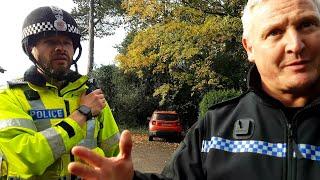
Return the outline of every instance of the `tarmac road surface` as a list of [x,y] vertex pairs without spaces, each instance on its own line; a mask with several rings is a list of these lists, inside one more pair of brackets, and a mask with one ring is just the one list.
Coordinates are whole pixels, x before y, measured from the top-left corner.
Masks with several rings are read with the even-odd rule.
[[132,156],[134,165],[134,169],[142,172],[146,172],[161,173],[162,170],[165,165],[169,160],[172,154],[178,146],[179,144],[177,143],[167,142],[162,139],[156,139],[155,137],[154,141],[148,141],[148,135],[146,134],[140,134],[134,133],[133,136],[133,147]]

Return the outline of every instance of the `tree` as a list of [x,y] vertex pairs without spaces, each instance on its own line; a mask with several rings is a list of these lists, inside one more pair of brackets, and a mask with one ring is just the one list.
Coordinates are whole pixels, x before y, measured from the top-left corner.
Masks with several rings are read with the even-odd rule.
[[89,17],[89,45],[88,62],[88,66],[87,71],[90,76],[91,74],[93,69],[94,63],[94,0],[90,0]]
[[[203,94],[213,89],[233,88],[240,89],[245,88],[245,74],[248,67],[244,52],[241,46],[241,39],[242,29],[238,11],[232,11],[229,7],[242,6],[234,1],[209,1],[208,8],[215,4],[215,7],[205,11],[202,6],[205,1],[186,1],[167,3],[172,1],[158,1],[154,0],[144,1],[130,1],[127,9],[132,17],[140,17],[141,24],[146,24],[143,29],[138,29],[134,38],[124,51],[117,58],[121,68],[128,72],[135,72],[142,80],[150,77],[154,90],[153,95],[161,98],[159,105],[165,108],[173,107],[180,110],[180,113],[184,113],[197,112],[197,106]],[[163,7],[161,12],[151,10]],[[195,115],[187,116],[192,118],[190,121],[195,121]],[[165,12],[171,15],[166,17]]]
[[[125,0],[121,1],[103,0],[95,0],[96,5],[99,9],[96,14],[96,36],[102,36],[109,32],[106,28],[115,27],[120,23],[108,24],[101,22],[108,17],[112,17],[129,24],[129,32],[126,38],[118,48],[120,53],[117,57],[121,72],[116,77],[117,81],[135,85],[129,87],[131,94],[126,91],[127,87],[122,87],[118,90],[120,95],[131,100],[127,102],[118,100],[118,107],[130,107],[138,108],[136,105],[143,101],[137,94],[143,95],[152,99],[158,99],[160,108],[174,109],[185,116],[190,123],[196,120],[198,104],[203,95],[208,91],[228,88],[241,89],[245,88],[245,76],[248,66],[245,54],[241,46],[241,25],[240,14],[245,0]],[[77,0],[79,18],[80,22],[85,22],[86,16],[80,16],[88,13],[88,2],[81,0]],[[83,23],[80,27],[87,27]],[[97,28],[102,26],[104,29]]]
[[[122,16],[124,12],[121,6],[121,0],[94,0],[94,5],[95,9],[94,14],[94,28],[95,36],[100,38],[114,34],[114,30],[118,28],[123,22]],[[88,35],[89,29],[88,30],[89,17],[89,12],[90,8],[88,0],[73,0],[77,7],[73,8],[71,13],[75,18],[78,22],[81,33],[86,40]]]
[[110,65],[106,66],[103,65],[93,71],[93,75],[97,80],[99,85],[104,92],[108,103],[112,110],[113,114],[119,125],[124,126],[132,126],[145,125],[146,119],[152,112],[156,107],[156,99],[152,97],[148,88],[148,84],[140,81],[133,73],[129,74],[125,74],[118,67],[114,65]]
[[120,26],[122,22],[121,16],[123,12],[121,6],[121,0],[74,0],[74,3],[78,6],[73,9],[71,13],[75,18],[78,22],[81,33],[83,39],[89,39],[88,68],[87,66],[88,75],[90,76],[94,66],[94,37],[102,37],[114,34],[114,30]]
[[181,0],[181,1],[184,5],[198,10],[203,12],[207,14],[222,16],[240,17],[242,9],[243,9],[245,4],[248,0]]

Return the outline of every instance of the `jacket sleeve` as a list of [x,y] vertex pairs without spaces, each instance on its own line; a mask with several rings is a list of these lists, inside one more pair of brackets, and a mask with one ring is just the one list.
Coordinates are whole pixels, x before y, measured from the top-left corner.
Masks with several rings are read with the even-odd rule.
[[98,146],[103,150],[106,157],[110,157],[115,156],[119,153],[119,143],[120,135],[118,127],[115,121],[110,108],[108,104],[106,106],[100,114],[98,118],[98,120],[100,123],[100,128],[98,136]]
[[161,174],[149,173],[144,173],[137,171],[135,171],[134,174],[133,180],[170,180],[170,178],[168,178]]
[[166,166],[163,170],[161,174],[144,173],[136,172],[135,171],[134,180],[147,180],[145,179],[154,180],[163,180],[172,179],[176,180],[187,179],[206,179],[202,167],[202,157],[201,152],[202,140],[201,132],[199,126],[201,123],[198,121],[189,131],[186,136],[172,156],[170,160]]
[[[29,176],[42,174],[46,169],[50,165],[63,154],[69,152],[71,148],[79,142],[84,137],[84,132],[78,124],[73,120],[69,118],[64,119],[61,123],[39,132],[38,132],[31,116],[27,113],[30,106],[27,102],[21,101],[18,98],[26,98],[18,96],[23,96],[23,92],[19,94],[13,91],[19,91],[19,89],[8,89],[0,91],[0,142],[1,148],[7,160],[9,171],[13,171],[19,174],[23,178],[27,178]],[[67,129],[68,129],[74,131],[72,137]]]

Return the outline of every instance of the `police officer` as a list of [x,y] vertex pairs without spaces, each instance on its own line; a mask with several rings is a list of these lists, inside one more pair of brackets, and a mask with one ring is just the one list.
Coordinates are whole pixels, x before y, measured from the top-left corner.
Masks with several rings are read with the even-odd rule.
[[[26,71],[22,79],[8,82],[8,87],[0,91],[0,151],[1,175],[6,176],[10,179],[72,179],[76,177],[69,174],[67,170],[68,163],[76,160],[70,153],[71,148],[76,145],[86,146],[102,156],[112,157],[118,154],[119,131],[103,93],[100,89],[88,91],[91,86],[87,76],[80,75],[77,71],[77,61],[81,55],[80,32],[75,21],[69,13],[57,7],[40,7],[32,11],[25,19],[22,30],[22,46],[24,51],[35,65]],[[70,70],[71,65],[75,65],[75,71]],[[73,59],[74,54],[78,55]]]

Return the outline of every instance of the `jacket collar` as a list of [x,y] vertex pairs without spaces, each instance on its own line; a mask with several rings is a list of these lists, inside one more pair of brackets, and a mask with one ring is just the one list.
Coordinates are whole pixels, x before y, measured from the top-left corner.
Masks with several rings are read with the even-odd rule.
[[[42,86],[42,87],[46,85],[46,81],[47,82],[45,78],[42,74],[38,72],[36,67],[35,66],[31,66],[24,74],[24,81],[26,81],[38,86]],[[71,82],[73,82],[80,78],[82,76],[79,73],[72,71],[67,75],[66,82],[66,83]]]
[[259,96],[262,100],[263,101],[269,103],[267,104],[272,104],[277,106],[280,108],[284,108],[284,106],[281,102],[267,94],[262,88],[261,77],[256,66],[257,65],[252,65],[248,73],[247,78],[247,86],[249,91],[252,91]]
[[261,78],[256,66],[257,65],[252,65],[249,70],[247,77],[247,85],[248,89],[255,90],[257,90],[262,91],[261,82]]

